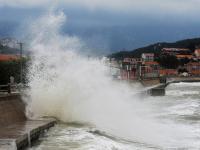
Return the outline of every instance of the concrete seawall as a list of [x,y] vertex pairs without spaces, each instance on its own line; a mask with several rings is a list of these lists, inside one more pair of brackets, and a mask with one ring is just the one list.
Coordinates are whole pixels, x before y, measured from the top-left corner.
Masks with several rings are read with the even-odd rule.
[[163,83],[159,84],[156,86],[148,90],[147,93],[151,95],[152,96],[165,96],[165,90],[167,86],[174,83],[187,82],[191,83],[192,82],[200,82],[200,77],[174,77],[172,78],[168,78],[166,81],[166,83]]
[[0,98],[0,150],[21,150],[27,147],[27,146],[31,146],[32,142],[38,139],[41,134],[47,129],[48,129],[53,126],[56,122],[56,120],[54,119],[45,119],[33,120],[27,119],[24,112],[25,112],[25,105],[21,99],[21,98],[20,94],[9,94],[5,95],[1,95]]
[[0,125],[3,126],[7,126],[14,123],[19,122],[25,121],[26,120],[25,111],[25,106],[23,102],[22,102],[19,94],[12,94],[8,95],[0,96],[0,115],[1,113],[0,120]]

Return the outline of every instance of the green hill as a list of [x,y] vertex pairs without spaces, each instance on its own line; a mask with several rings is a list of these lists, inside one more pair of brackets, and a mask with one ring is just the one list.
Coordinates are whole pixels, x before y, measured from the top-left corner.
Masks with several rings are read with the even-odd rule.
[[4,46],[0,44],[0,54],[19,54],[19,49],[13,48],[7,47],[9,46]]
[[200,45],[200,38],[195,38],[193,39],[189,39],[178,41],[173,43],[169,43],[163,42],[154,44],[144,47],[140,48],[130,51],[122,51],[115,53],[112,54],[107,57],[112,58],[114,58],[118,60],[121,60],[126,57],[140,58],[142,53],[154,53],[157,57],[161,52],[162,48],[187,48],[193,51],[196,49],[194,48]]
[[19,54],[19,51],[18,46],[19,48],[18,40],[14,38],[10,37],[6,37],[4,38],[0,38],[0,54]]

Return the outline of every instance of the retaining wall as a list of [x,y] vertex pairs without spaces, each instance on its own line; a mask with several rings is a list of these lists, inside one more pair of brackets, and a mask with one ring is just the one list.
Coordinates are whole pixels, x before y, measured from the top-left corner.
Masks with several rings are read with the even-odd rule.
[[39,138],[41,134],[43,134],[46,129],[48,129],[53,126],[56,122],[56,120],[51,118],[42,119],[34,120],[27,119],[24,112],[25,112],[25,105],[21,99],[20,94],[3,94],[5,95],[0,95],[0,150],[6,150],[13,149],[22,150],[29,146],[31,146],[33,142]]
[[23,103],[19,94],[8,94],[0,96],[0,126],[7,126],[14,123],[19,122],[26,121],[26,117],[24,111],[25,113],[25,104]]

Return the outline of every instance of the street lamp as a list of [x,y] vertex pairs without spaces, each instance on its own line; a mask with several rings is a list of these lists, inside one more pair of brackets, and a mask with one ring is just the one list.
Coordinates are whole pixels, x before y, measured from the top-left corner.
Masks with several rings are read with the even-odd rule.
[[22,59],[22,53],[23,47],[23,43],[20,42],[18,43],[20,47],[20,83],[22,84],[23,73],[22,70],[23,72]]

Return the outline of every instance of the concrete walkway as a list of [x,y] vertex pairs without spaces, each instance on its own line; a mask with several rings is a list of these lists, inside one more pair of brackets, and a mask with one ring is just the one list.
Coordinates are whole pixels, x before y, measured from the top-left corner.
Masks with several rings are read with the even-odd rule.
[[49,119],[45,120],[29,120],[22,122],[17,122],[13,124],[8,126],[4,126],[0,127],[0,150],[4,150],[15,149],[20,150],[28,146],[31,146],[31,143],[39,138],[40,135],[46,131],[44,130],[46,130],[53,126],[56,122],[56,120],[54,119]]
[[26,148],[27,146],[31,146],[31,143],[35,140],[39,138],[39,136],[56,123],[56,120],[51,118],[44,118],[36,120],[30,120],[26,118],[25,113],[25,105],[21,99],[21,97],[19,93],[14,93],[10,94],[4,94],[0,95],[0,150],[20,150]]

